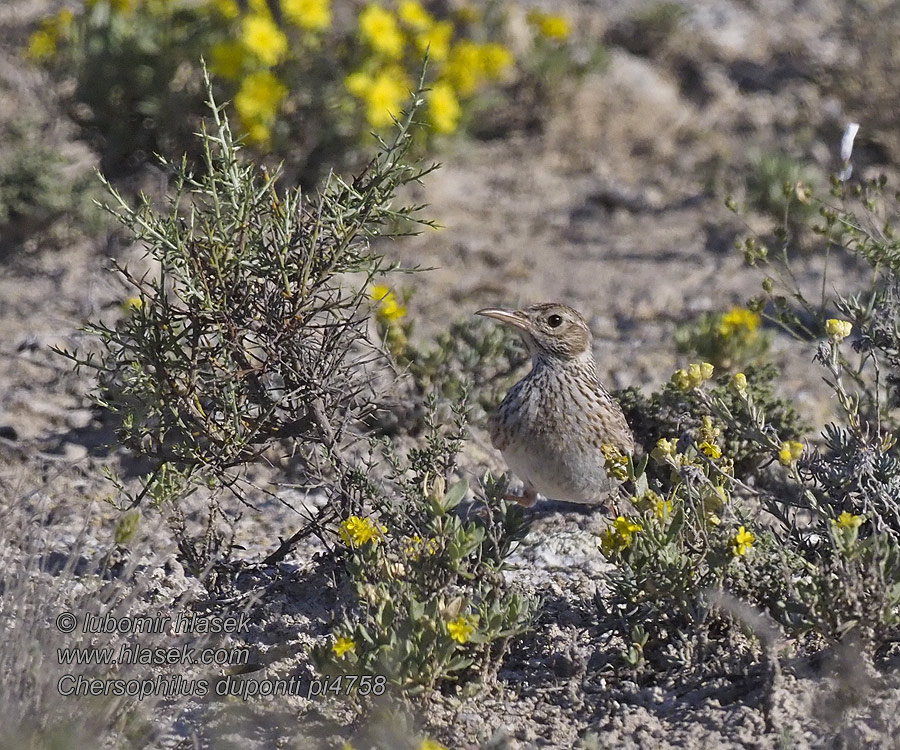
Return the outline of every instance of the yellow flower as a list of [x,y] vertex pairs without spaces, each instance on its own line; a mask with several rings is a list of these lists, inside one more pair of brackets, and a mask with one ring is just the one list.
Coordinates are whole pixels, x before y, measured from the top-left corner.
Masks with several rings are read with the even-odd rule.
[[447,82],[437,82],[427,94],[429,121],[436,132],[446,134],[454,132],[458,126],[461,110],[459,103],[452,87]]
[[405,45],[405,38],[394,16],[378,4],[373,3],[367,6],[359,15],[358,22],[361,35],[372,49],[390,59],[398,59],[402,56]]
[[601,451],[605,460],[605,468],[608,475],[617,479],[622,480],[626,479],[628,475],[627,470],[628,460],[621,450],[615,446],[610,444],[602,444]]
[[412,29],[418,31],[422,31],[428,28],[433,24],[434,20],[425,8],[416,0],[401,0],[398,5],[398,16],[402,22]]
[[705,441],[700,443],[698,447],[703,454],[712,459],[717,459],[721,458],[722,452],[718,445]]
[[657,500],[655,509],[657,517],[661,520],[665,520],[672,512],[672,502],[668,500],[661,499]]
[[440,63],[445,62],[448,58],[450,47],[450,42],[455,29],[450,21],[441,21],[418,33],[415,37],[415,42],[417,50],[424,55],[427,51],[431,60]]
[[333,653],[339,658],[343,657],[343,655],[349,651],[354,651],[356,647],[355,641],[351,638],[342,636],[336,640],[332,647]]
[[332,18],[331,13],[330,0],[281,0],[283,10],[287,18],[299,27],[307,30],[318,31],[326,29],[330,26]]
[[249,142],[259,145],[265,145],[269,143],[271,139],[271,128],[267,125],[261,122],[251,122],[245,123],[246,137]]
[[363,99],[366,105],[366,119],[371,127],[380,128],[390,125],[401,112],[403,104],[409,95],[409,87],[402,70],[398,68],[391,68],[378,73],[374,78],[364,73],[359,72],[351,74],[345,80],[345,84],[350,92],[359,98]]
[[677,388],[683,391],[691,390],[692,387],[691,382],[687,372],[683,369],[679,369],[673,373],[670,380]]
[[514,61],[513,54],[508,48],[501,44],[497,43],[486,43],[480,46],[479,52],[481,69],[485,76],[492,78],[498,78],[511,66]]
[[858,529],[862,524],[865,519],[861,516],[844,511],[840,515],[837,519],[832,519],[832,524],[844,529]]
[[734,307],[722,315],[718,328],[720,335],[727,337],[739,332],[754,332],[760,326],[761,318],[759,314],[743,307]]
[[282,60],[288,51],[288,41],[285,35],[270,17],[259,13],[255,13],[243,18],[241,29],[241,40],[246,49],[255,55],[265,66],[274,66]]
[[377,316],[388,323],[392,323],[401,319],[407,315],[407,308],[403,305],[399,303],[393,292],[385,285],[378,284],[373,286],[370,291],[370,295],[373,300],[378,303]]
[[468,642],[476,629],[470,617],[460,616],[446,624],[447,630],[451,638],[461,644]]
[[145,304],[141,297],[133,296],[125,300],[122,304],[123,312],[130,313],[141,310]]
[[481,80],[481,56],[479,45],[468,40],[460,40],[450,51],[447,63],[444,69],[444,76],[456,90],[460,96],[465,97],[471,96],[477,88]]
[[836,341],[840,341],[850,335],[852,331],[852,324],[847,321],[836,319],[829,319],[826,323],[826,332],[829,337]]
[[642,525],[631,521],[623,516],[618,516],[612,524],[601,536],[601,551],[608,557],[615,553],[622,551],[631,545],[635,534],[643,530]]
[[232,41],[223,41],[214,45],[211,50],[210,69],[212,73],[232,81],[239,79],[242,72],[246,55],[244,48],[239,43]]
[[214,0],[213,7],[226,19],[230,20],[238,17],[240,10],[236,0]]
[[66,35],[74,19],[73,13],[67,9],[63,9],[56,15],[45,19],[38,30],[30,35],[26,55],[30,59],[38,62],[51,59],[56,53],[60,42]]
[[739,394],[743,394],[747,391],[748,383],[746,376],[741,371],[733,375],[731,379],[731,385]]
[[243,80],[240,88],[235,97],[235,107],[245,124],[256,122],[267,122],[274,118],[283,99],[287,95],[287,90],[274,74],[268,71],[259,71],[249,75]]
[[751,550],[755,541],[755,536],[742,525],[739,527],[738,531],[733,539],[732,546],[732,551],[735,556],[744,556]]
[[558,15],[544,13],[539,11],[533,10],[528,13],[527,18],[528,22],[544,37],[555,40],[564,40],[570,35],[571,31],[570,23],[565,17]]
[[360,547],[370,542],[377,544],[388,529],[384,526],[379,527],[370,519],[357,516],[352,516],[341,523],[339,531],[340,538],[348,546],[355,548]]
[[30,34],[26,53],[26,57],[37,62],[51,59],[57,53],[59,37],[55,31],[46,28],[42,28]]
[[651,456],[658,462],[663,463],[667,459],[675,456],[677,452],[677,438],[670,439],[660,438],[657,442],[655,447],[651,452]]
[[779,461],[785,466],[789,466],[796,462],[802,455],[804,448],[802,443],[795,441],[787,441],[782,443],[779,453]]
[[448,750],[445,746],[438,742],[434,740],[429,738],[424,738],[419,746],[419,750]]

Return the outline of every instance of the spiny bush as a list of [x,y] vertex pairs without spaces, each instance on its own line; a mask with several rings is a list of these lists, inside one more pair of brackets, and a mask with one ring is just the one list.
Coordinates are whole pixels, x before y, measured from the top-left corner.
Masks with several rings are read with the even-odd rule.
[[[430,62],[424,109],[431,134],[444,136],[466,128],[472,109],[489,109],[478,101],[498,86],[520,77],[512,49],[505,41],[507,11],[502,4],[489,4],[484,10],[468,5],[454,11],[443,4],[404,0],[337,5],[328,0],[85,0],[74,12],[67,9],[46,19],[31,37],[27,54],[59,76],[75,79],[72,113],[103,150],[107,170],[133,166],[154,151],[169,156],[193,152],[191,136],[201,116],[203,91],[196,63],[204,55],[217,84],[217,96],[232,100],[244,137],[261,152],[272,151],[288,163],[290,173],[306,184],[315,184],[324,167],[342,165],[353,152],[368,144],[368,131],[388,132],[414,87],[426,53]],[[531,13],[532,47],[523,52],[521,74],[542,70],[540,63],[552,60],[570,72],[578,66],[567,20],[558,15]]]
[[277,176],[242,160],[228,123],[209,93],[213,130],[201,134],[205,165],[200,177],[191,173],[186,161],[166,165],[175,177],[166,212],[158,210],[145,196],[135,209],[113,188],[111,212],[148,253],[152,270],[138,273],[116,262],[115,270],[128,288],[128,313],[113,324],[95,321],[85,328],[101,348],[84,354],[61,352],[97,375],[96,402],[119,416],[118,438],[132,453],[148,460],[152,468],[136,491],[124,491],[118,504],[129,508],[148,498],[154,505],[172,507],[204,486],[212,509],[223,491],[245,496],[244,469],[281,441],[292,440],[295,460],[317,482],[344,487],[340,503],[352,507],[354,478],[345,451],[363,420],[379,402],[368,370],[380,356],[366,335],[371,280],[387,271],[390,266],[370,247],[371,238],[406,232],[417,208],[394,205],[395,190],[428,172],[403,161],[410,145],[411,114],[363,172],[350,182],[333,175],[313,200],[296,190],[279,191]]

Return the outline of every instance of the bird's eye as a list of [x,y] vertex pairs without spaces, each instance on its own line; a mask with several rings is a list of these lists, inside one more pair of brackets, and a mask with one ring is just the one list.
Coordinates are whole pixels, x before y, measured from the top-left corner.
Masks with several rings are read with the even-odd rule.
[[561,325],[563,320],[561,316],[557,314],[553,314],[548,317],[547,321],[550,327],[555,328]]

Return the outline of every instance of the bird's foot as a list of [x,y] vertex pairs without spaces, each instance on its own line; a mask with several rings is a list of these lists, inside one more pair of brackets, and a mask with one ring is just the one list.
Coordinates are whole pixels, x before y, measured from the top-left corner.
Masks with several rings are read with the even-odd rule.
[[537,492],[526,487],[522,495],[507,494],[504,498],[506,502],[515,502],[524,507],[527,508],[533,507],[537,502],[538,496]]

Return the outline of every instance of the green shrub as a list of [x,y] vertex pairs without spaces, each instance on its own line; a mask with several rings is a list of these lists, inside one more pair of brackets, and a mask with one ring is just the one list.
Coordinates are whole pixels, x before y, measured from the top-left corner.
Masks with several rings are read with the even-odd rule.
[[332,643],[319,648],[314,656],[320,670],[330,675],[367,675],[410,696],[426,694],[441,684],[475,674],[483,675],[496,671],[510,640],[528,628],[536,603],[504,583],[504,561],[525,531],[522,507],[504,502],[505,484],[486,478],[484,503],[478,515],[467,518],[460,513],[460,504],[469,488],[464,479],[448,486],[448,479],[466,434],[464,407],[456,407],[451,429],[437,427],[434,400],[429,403],[426,437],[403,460],[389,451],[392,488],[378,492],[367,510],[375,515],[352,516],[341,523],[338,536],[355,600],[336,624]]
[[[243,137],[261,152],[272,151],[287,163],[291,177],[313,185],[328,167],[342,167],[362,147],[368,150],[368,131],[388,132],[416,83],[427,52],[429,61],[424,113],[431,133],[438,137],[466,129],[473,105],[492,88],[518,79],[517,61],[505,40],[506,14],[499,4],[489,4],[484,11],[469,5],[452,12],[445,4],[403,0],[342,5],[323,0],[85,0],[74,13],[68,9],[46,19],[31,37],[27,54],[61,77],[75,78],[72,113],[103,151],[107,170],[133,166],[155,152],[177,158],[183,151],[194,155],[192,137],[202,113],[203,90],[197,68],[201,55],[208,61],[220,99],[231,99]],[[538,14],[531,25],[533,57],[574,70],[576,54],[569,52],[570,25],[563,17]]]
[[244,469],[281,441],[292,439],[297,463],[328,485],[354,481],[344,450],[367,415],[377,407],[378,393],[372,393],[365,363],[377,355],[366,338],[370,283],[390,268],[370,246],[371,238],[409,230],[397,223],[412,219],[415,209],[393,205],[394,191],[428,172],[403,161],[410,144],[410,115],[361,176],[349,183],[333,176],[313,201],[296,190],[278,191],[277,176],[241,160],[227,120],[210,98],[214,129],[201,135],[205,164],[201,177],[192,175],[185,162],[167,165],[175,175],[175,189],[163,212],[144,197],[136,209],[113,189],[111,211],[135,240],[144,243],[154,271],[139,274],[117,263],[115,269],[128,289],[127,313],[114,324],[97,321],[86,326],[101,348],[86,354],[61,352],[99,378],[93,399],[119,416],[118,440],[134,454],[150,461],[152,469],[136,492],[126,492],[119,504],[131,508],[148,496],[156,506],[172,506],[204,486],[209,494],[210,522],[218,518],[216,498],[226,491],[244,497]]

